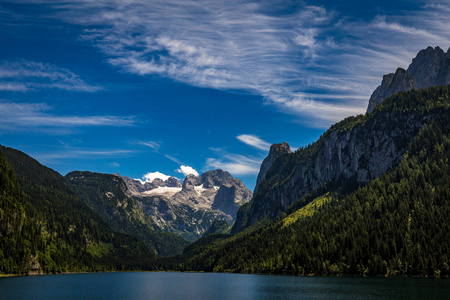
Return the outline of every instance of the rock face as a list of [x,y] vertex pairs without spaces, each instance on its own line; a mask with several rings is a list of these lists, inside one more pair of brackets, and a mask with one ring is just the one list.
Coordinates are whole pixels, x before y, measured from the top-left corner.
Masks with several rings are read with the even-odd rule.
[[274,161],[279,157],[284,154],[288,154],[292,153],[289,145],[285,142],[284,142],[280,144],[274,144],[270,147],[269,154],[263,161],[261,165],[259,175],[258,173],[257,181],[255,186],[254,193],[256,193],[259,185],[265,177],[267,172],[271,167]]
[[375,107],[385,99],[399,92],[428,87],[441,85],[450,84],[450,51],[444,52],[441,48],[437,47],[436,48],[428,47],[427,49],[421,50],[413,60],[407,70],[398,68],[396,72],[383,76],[382,84],[374,91],[369,101],[367,112],[372,112]]
[[[266,217],[274,218],[287,211],[289,206],[304,196],[322,187],[326,184],[340,186],[342,182],[358,186],[364,184],[377,177],[399,163],[406,151],[409,143],[422,127],[424,123],[434,121],[433,113],[424,114],[412,110],[407,112],[378,112],[363,122],[350,128],[345,128],[345,120],[330,128],[317,142],[306,148],[300,149],[293,153],[281,156],[273,162],[272,166],[266,174],[265,179],[260,182],[258,189],[250,203],[237,213],[237,219],[231,232],[235,233],[249,226]],[[353,119],[364,119],[363,115]]]
[[191,174],[184,179],[182,184],[175,178],[170,178],[165,181],[155,179],[150,183],[123,177],[131,196],[138,201],[143,209],[152,219],[155,224],[163,230],[175,233],[191,241],[196,240],[207,230],[214,220],[223,220],[232,223],[236,217],[236,212],[241,205],[250,201],[252,194],[239,179],[233,177],[228,172],[221,170],[213,170],[203,173],[198,177]]
[[[286,211],[290,205],[308,194],[330,185],[342,186],[343,181],[347,187],[362,185],[379,176],[398,164],[408,149],[408,145],[426,122],[432,122],[441,115],[437,111],[409,109],[395,106],[396,101],[401,101],[401,97],[391,99],[386,108],[365,116],[351,117],[332,126],[316,143],[291,153],[287,143],[272,145],[268,156],[262,163],[252,201],[237,212],[237,217],[232,232],[237,232],[266,217],[275,217]],[[438,47],[429,47],[418,53],[407,70],[399,68],[394,74],[385,75],[381,85],[374,92],[369,103],[368,112],[372,112],[376,105],[398,92],[438,85],[450,84],[450,50],[446,53]]]

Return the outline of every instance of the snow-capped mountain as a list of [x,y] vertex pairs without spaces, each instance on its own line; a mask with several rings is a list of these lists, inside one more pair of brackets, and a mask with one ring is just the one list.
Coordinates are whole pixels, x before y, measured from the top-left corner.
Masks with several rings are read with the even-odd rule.
[[187,175],[182,184],[177,178],[171,177],[166,180],[157,178],[149,182],[144,182],[138,179],[132,179],[128,177],[123,177],[130,195],[139,201],[141,206],[145,211],[161,229],[179,234],[189,240],[195,240],[203,234],[215,219],[225,220],[231,223],[235,220],[238,208],[251,199],[252,193],[239,179],[235,178],[228,172],[219,169],[206,172],[199,176]]

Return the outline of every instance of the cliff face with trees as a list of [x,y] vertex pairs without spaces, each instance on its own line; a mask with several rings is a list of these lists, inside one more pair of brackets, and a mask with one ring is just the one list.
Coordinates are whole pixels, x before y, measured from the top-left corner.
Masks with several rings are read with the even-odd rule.
[[[401,102],[412,102],[404,105],[418,105],[426,98],[431,102],[434,97],[442,97],[432,93],[446,93],[439,90],[429,89],[420,93],[400,94],[396,95],[384,109],[378,108],[372,113],[348,118],[334,125],[316,142],[304,148],[299,149],[293,153],[284,153],[275,160],[259,185],[251,202],[239,212],[233,232],[237,232],[249,226],[266,217],[273,218],[288,210],[289,206],[304,196],[326,185],[347,186],[352,185],[357,186],[365,184],[381,175],[398,164],[408,149],[408,145],[417,134],[425,123],[435,121],[443,116],[435,110],[419,110],[412,107],[399,107]],[[412,97],[407,101],[402,99],[406,97]]]
[[[209,235],[207,244],[200,240],[185,251],[185,260],[174,267],[183,270],[204,270],[208,271],[304,275],[308,274],[327,275],[412,275],[449,277],[450,227],[448,220],[450,213],[450,86],[442,86],[397,94],[379,105],[372,114],[344,120],[333,127],[340,134],[355,134],[355,127],[361,126],[360,130],[381,116],[411,116],[411,122],[422,124],[409,140],[403,140],[405,150],[399,162],[383,174],[365,184],[358,184],[351,180],[344,180],[337,184],[327,183],[302,196],[275,219],[270,220],[266,218],[232,236],[228,235]],[[403,127],[395,121],[380,128],[386,128],[383,134],[388,136]],[[267,175],[277,169],[278,163],[286,167],[289,155],[278,158]]]
[[[171,248],[158,241],[144,243],[135,238],[143,238],[136,232],[143,228],[149,232],[156,230],[151,224],[140,228],[148,221],[136,202],[127,195],[125,183],[117,176],[83,172],[69,173],[66,178],[19,151],[0,146],[0,274],[54,273],[72,271],[139,270],[174,270],[306,275],[400,275],[450,277],[450,86],[445,85],[398,93],[380,103],[368,114],[346,119],[334,125],[316,142],[292,153],[286,143],[273,146],[261,169],[254,197],[237,211],[237,219],[230,235],[226,222],[214,222],[207,235],[186,247],[181,256],[157,258],[156,253],[163,254],[159,247]],[[179,192],[184,197],[196,194],[196,178],[190,176]],[[226,200],[229,194],[236,196],[236,190],[227,185],[216,204],[220,208],[230,208]],[[210,187],[218,186],[211,177]]]
[[395,71],[397,72],[384,75],[381,85],[376,88],[369,101],[367,112],[371,113],[377,105],[386,99],[399,92],[408,91],[412,89],[419,89],[434,86],[445,85],[450,84],[450,48],[446,53],[439,47],[428,47],[428,48],[421,50],[412,61],[407,70],[399,68]]
[[396,72],[384,76],[382,84],[375,90],[370,100],[367,114],[348,118],[332,126],[315,143],[291,153],[287,143],[273,145],[269,154],[262,164],[252,201],[241,209],[232,232],[236,233],[266,217],[273,218],[287,211],[288,207],[299,199],[324,185],[360,185],[365,184],[381,175],[398,164],[407,150],[408,143],[416,136],[424,123],[434,121],[435,115],[429,111],[410,109],[386,109],[381,113],[377,106],[387,98],[395,94],[413,89],[450,84],[450,50],[446,53],[440,48],[429,47],[418,53],[407,70],[399,68]]

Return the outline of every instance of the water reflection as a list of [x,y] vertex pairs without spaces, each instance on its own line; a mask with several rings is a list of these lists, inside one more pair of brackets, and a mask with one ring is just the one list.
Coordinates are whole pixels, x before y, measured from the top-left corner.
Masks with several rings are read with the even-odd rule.
[[136,272],[134,273],[110,273],[76,274],[23,277],[0,278],[0,299],[197,299],[211,299],[215,300],[226,299],[358,299],[447,299],[450,294],[450,279],[387,278],[312,277],[272,276],[234,274],[147,272]]

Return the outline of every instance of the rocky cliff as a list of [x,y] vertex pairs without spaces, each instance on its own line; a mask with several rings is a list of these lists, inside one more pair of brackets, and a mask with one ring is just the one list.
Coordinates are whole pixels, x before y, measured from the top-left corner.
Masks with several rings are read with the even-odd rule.
[[427,49],[421,50],[413,60],[407,70],[400,68],[399,67],[395,73],[391,73],[384,76],[381,84],[373,93],[369,101],[367,112],[372,112],[375,107],[385,99],[399,92],[428,87],[450,84],[450,51],[444,52],[441,48],[437,47],[436,48],[428,47]]
[[[293,153],[279,156],[273,163],[258,186],[257,190],[251,202],[238,212],[238,217],[232,231],[236,232],[266,217],[273,218],[288,210],[289,206],[303,197],[310,193],[333,185],[338,186],[356,187],[366,183],[382,174],[399,163],[406,151],[409,143],[417,134],[424,124],[442,117],[440,110],[428,110],[429,104],[421,103],[421,99],[416,92],[411,96],[401,93],[392,97],[372,114],[362,115],[348,118],[334,125],[315,143],[307,147],[299,149]],[[402,101],[407,98],[411,102],[416,101],[419,108],[402,107]],[[432,99],[434,95],[426,95]]]
[[250,201],[252,194],[239,179],[235,178],[227,172],[222,170],[214,170],[204,173],[199,176],[187,175],[182,184],[175,178],[170,178],[165,181],[155,179],[151,182],[144,183],[139,180],[134,180],[127,177],[123,177],[129,191],[129,195],[138,201],[143,209],[152,219],[155,224],[163,230],[175,233],[187,239],[192,241],[200,237],[207,230],[214,220],[224,220],[230,223],[234,221],[238,209],[241,205]]
[[274,161],[279,157],[284,154],[288,154],[292,153],[289,145],[285,142],[284,142],[280,144],[275,144],[271,145],[269,152],[269,154],[263,161],[261,165],[260,170],[258,174],[257,181],[255,186],[254,193],[256,193],[259,185],[265,177],[267,172],[271,167]]

